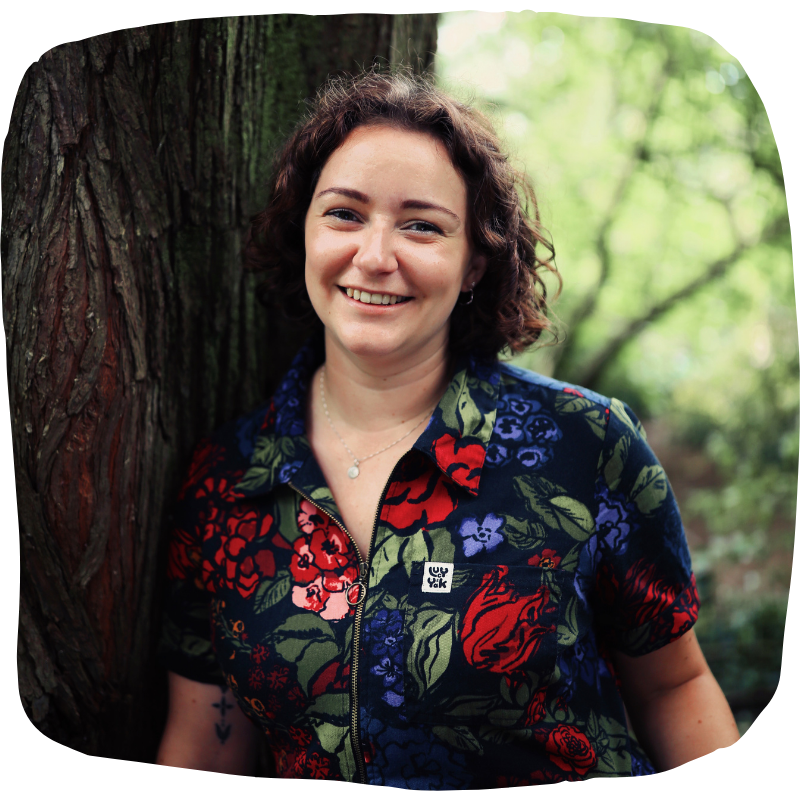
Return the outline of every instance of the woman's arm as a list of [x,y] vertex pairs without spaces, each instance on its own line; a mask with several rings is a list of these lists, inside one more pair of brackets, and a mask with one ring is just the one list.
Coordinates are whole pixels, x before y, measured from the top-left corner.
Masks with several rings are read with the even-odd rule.
[[632,658],[615,650],[612,656],[621,682],[622,695],[637,737],[658,771],[670,769],[735,742],[739,739],[737,727],[727,702],[706,662],[693,631],[689,631],[679,639],[647,655]]
[[169,672],[169,708],[167,721],[156,760],[157,764],[232,774],[254,775],[256,767],[260,733],[241,710],[227,687],[200,683]]

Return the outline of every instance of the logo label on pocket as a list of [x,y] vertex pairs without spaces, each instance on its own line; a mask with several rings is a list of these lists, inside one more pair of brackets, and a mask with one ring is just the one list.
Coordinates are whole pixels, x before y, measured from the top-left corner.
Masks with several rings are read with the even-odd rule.
[[451,589],[453,572],[453,564],[444,562],[425,562],[422,583],[422,592],[437,593],[449,593]]

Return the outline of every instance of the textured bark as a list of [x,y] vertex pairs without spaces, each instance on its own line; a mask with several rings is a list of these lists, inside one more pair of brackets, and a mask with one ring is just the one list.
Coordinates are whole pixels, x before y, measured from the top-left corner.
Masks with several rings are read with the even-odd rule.
[[43,733],[64,744],[91,754],[147,760],[153,756],[164,713],[163,677],[153,660],[169,509],[192,446],[200,436],[267,397],[304,334],[256,307],[252,276],[243,275],[240,254],[250,216],[263,205],[272,148],[302,111],[302,103],[331,71],[354,72],[378,58],[429,68],[436,41],[436,15],[346,15],[331,17],[279,15],[180,22],[117,32],[54,48],[28,70],[18,93],[3,154],[3,305],[21,543],[19,684],[25,710]]

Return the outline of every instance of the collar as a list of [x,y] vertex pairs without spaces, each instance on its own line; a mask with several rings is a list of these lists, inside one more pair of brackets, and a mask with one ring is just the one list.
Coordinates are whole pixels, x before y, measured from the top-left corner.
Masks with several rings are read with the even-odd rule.
[[[321,337],[315,336],[301,348],[274,394],[269,413],[258,431],[249,466],[236,488],[248,498],[269,493],[276,485],[292,483],[324,509],[337,516],[335,504],[306,437],[305,402],[311,377],[324,358],[324,344]],[[488,444],[494,427],[500,379],[499,363],[484,364],[467,357],[458,360],[454,376],[425,429],[412,447],[433,460],[440,470],[473,495],[477,495]]]

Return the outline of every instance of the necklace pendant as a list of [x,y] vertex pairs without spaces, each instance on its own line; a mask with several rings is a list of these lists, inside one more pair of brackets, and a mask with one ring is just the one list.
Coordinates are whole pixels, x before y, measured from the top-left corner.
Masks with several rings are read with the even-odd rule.
[[354,479],[359,476],[359,470],[358,466],[354,465],[348,469],[347,474],[349,478]]

